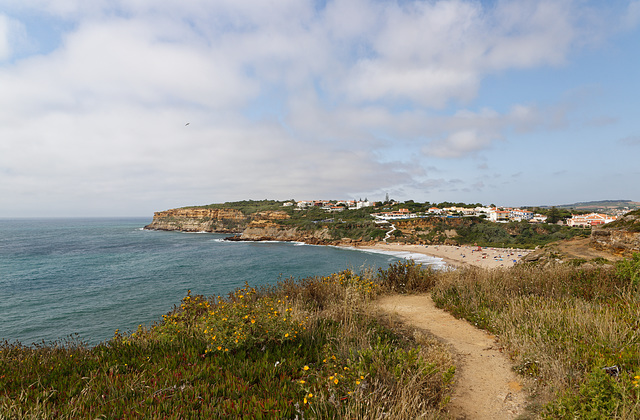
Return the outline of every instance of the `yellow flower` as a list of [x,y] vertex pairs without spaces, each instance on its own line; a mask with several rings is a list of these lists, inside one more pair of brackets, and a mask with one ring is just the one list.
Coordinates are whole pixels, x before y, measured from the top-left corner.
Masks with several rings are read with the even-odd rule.
[[304,404],[307,404],[307,399],[305,396],[304,400]]
[[308,395],[308,398],[312,398],[313,396],[312,392],[311,394],[310,392]]
[[304,384],[306,382],[304,380],[300,380],[299,382],[300,384]]
[[339,382],[337,378],[335,380],[334,378],[334,383],[337,384],[339,383],[337,382]]
[[306,370],[304,371],[309,370],[309,368],[306,364],[303,368],[303,370]]

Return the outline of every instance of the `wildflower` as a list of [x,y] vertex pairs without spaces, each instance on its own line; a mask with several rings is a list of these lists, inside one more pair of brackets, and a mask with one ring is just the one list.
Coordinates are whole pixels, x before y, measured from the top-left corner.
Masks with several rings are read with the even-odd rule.
[[306,364],[303,368],[303,370],[307,371],[308,369],[309,371],[309,368]]
[[300,380],[299,383],[302,384],[307,383],[303,380]]

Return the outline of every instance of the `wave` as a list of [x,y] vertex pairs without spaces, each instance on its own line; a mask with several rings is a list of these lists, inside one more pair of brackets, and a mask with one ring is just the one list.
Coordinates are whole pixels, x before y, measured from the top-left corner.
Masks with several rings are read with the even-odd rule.
[[425,255],[426,254],[407,252],[409,251],[393,251],[370,249],[350,248],[358,251],[372,253],[387,255],[398,258],[401,258],[414,261],[421,264],[426,265],[434,266],[434,268],[445,268],[447,265],[445,261],[442,258]]

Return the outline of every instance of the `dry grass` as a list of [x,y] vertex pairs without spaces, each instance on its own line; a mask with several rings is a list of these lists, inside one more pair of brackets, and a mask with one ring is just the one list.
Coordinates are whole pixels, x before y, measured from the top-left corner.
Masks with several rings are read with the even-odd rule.
[[[443,273],[437,280],[432,293],[436,303],[454,314],[496,334],[511,354],[518,372],[535,384],[533,391],[540,406],[538,416],[552,418],[640,418],[638,407],[638,376],[640,372],[640,291],[624,262],[616,266],[608,265],[578,267],[562,265],[546,268],[521,265],[510,269],[488,270],[472,268]],[[630,271],[640,271],[640,264]]]

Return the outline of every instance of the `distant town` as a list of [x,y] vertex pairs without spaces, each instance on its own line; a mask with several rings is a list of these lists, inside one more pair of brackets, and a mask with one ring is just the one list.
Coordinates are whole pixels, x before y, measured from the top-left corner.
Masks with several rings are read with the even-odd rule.
[[[471,206],[467,207],[459,206],[432,206],[421,211],[412,211],[407,208],[396,208],[404,204],[396,201],[386,201],[382,212],[371,213],[378,223],[386,223],[395,220],[440,216],[441,217],[479,217],[495,223],[520,222],[537,223],[546,223],[550,222],[573,227],[591,227],[606,224],[614,221],[620,216],[631,210],[629,207],[618,209],[608,209],[607,213],[601,212],[590,212],[578,211],[568,217],[549,219],[549,215],[537,213],[528,209],[494,206]],[[294,210],[303,210],[311,208],[319,208],[329,213],[334,213],[379,206],[383,203],[364,200],[312,200],[310,201],[286,201],[283,206],[295,206]],[[553,210],[546,209],[548,213]]]

